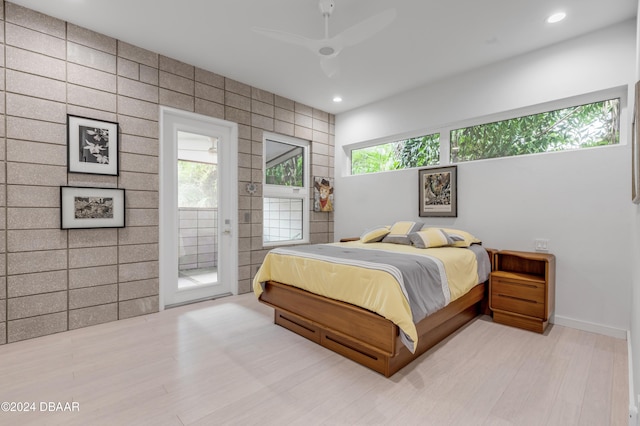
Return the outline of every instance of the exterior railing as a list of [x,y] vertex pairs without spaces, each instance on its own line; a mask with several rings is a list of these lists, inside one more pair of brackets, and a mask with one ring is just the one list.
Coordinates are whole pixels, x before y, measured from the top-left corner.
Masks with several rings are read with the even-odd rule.
[[217,208],[179,208],[179,245],[178,249],[179,257],[179,270],[185,270],[217,267],[218,252],[217,233],[218,213]]

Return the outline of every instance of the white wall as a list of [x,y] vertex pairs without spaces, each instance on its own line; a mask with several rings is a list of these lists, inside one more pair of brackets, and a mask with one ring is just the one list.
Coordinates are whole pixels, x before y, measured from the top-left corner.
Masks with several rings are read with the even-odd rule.
[[533,238],[549,238],[551,251],[557,258],[556,322],[572,323],[575,319],[585,326],[623,336],[630,324],[631,271],[632,255],[629,144],[630,123],[626,103],[623,112],[622,145],[579,151],[490,160],[458,164],[458,218],[418,218],[416,169],[361,176],[347,176],[344,145],[415,131],[435,129],[442,125],[593,92],[628,85],[634,81],[636,35],[635,19],[592,34],[426,86],[336,117],[335,238],[358,235],[365,227],[405,219],[421,220],[436,225],[450,225],[469,230],[481,238],[486,246],[502,249],[533,250]]

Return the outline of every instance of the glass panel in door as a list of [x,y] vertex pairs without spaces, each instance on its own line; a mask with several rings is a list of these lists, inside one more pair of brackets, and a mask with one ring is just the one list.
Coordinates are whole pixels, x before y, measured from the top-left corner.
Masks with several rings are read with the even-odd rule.
[[178,173],[178,291],[213,285],[218,282],[218,144],[218,138],[181,131],[178,131],[178,159],[177,163]]

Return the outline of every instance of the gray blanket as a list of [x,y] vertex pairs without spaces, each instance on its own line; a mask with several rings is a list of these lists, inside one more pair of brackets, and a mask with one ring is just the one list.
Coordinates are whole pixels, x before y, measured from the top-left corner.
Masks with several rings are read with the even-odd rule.
[[[439,259],[425,255],[417,255],[374,249],[366,249],[351,247],[346,245],[324,244],[311,245],[272,249],[273,254],[290,255],[315,259],[335,263],[380,270],[387,272],[393,276],[399,284],[409,304],[411,310],[413,323],[417,323],[427,316],[446,306],[450,301],[450,292],[447,278],[443,264]],[[490,270],[490,264],[488,256],[483,247],[478,245],[472,245],[469,249],[473,251],[477,258],[479,282],[484,282],[488,277]],[[413,352],[415,344],[401,328],[400,336],[403,343]],[[350,285],[347,281],[341,285]]]
[[[364,249],[334,245],[318,244],[282,249],[273,249],[274,253],[289,254],[299,256],[305,256],[336,263],[342,263],[360,266],[371,269],[383,270],[393,275],[400,285],[411,309],[413,322],[417,323],[425,317],[445,306],[451,300],[446,276],[442,263],[437,259],[430,257],[372,249]],[[350,283],[341,283],[346,286]]]
[[[317,244],[313,245],[277,248],[270,251],[275,254],[279,254],[310,258],[333,263],[356,266],[385,271],[393,276],[399,284],[411,310],[412,320],[416,323],[447,305],[451,299],[447,277],[444,266],[440,260],[434,257],[395,252],[377,249],[366,249],[334,244]],[[468,249],[473,251],[477,258],[479,283],[488,280],[491,265],[487,253],[481,245],[473,245]],[[401,328],[399,337],[412,353],[415,349],[415,344]],[[468,250],[463,247],[456,250]],[[350,285],[347,281],[341,285]]]

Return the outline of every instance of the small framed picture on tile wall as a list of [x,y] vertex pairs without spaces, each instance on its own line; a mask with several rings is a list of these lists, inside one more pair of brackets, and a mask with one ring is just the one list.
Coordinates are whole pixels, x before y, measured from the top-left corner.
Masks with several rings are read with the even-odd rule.
[[61,202],[61,229],[115,228],[121,228],[125,227],[125,189],[107,188],[81,187],[61,186],[60,190]]
[[333,197],[334,192],[333,179],[326,177],[314,177],[314,211],[319,212],[330,212],[334,211],[333,203],[334,195]]
[[67,140],[68,162],[68,171],[74,173],[80,173],[110,175],[118,176],[119,170],[118,161],[119,139],[118,131],[119,127],[118,123],[71,115],[67,115]]

